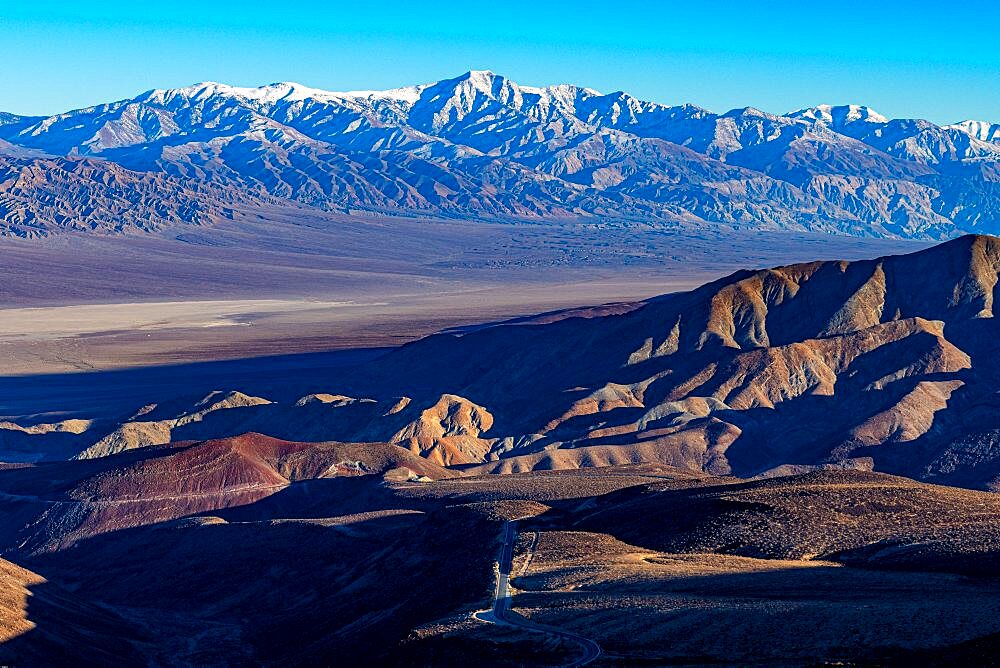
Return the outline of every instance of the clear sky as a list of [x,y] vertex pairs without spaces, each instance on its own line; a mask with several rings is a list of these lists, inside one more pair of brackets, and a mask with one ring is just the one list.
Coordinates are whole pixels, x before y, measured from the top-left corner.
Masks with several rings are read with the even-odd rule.
[[384,88],[449,78],[470,69],[490,69],[525,85],[576,83],[607,92],[624,90],[642,98],[670,104],[691,102],[719,112],[748,105],[780,113],[820,103],[862,103],[888,116],[925,118],[941,123],[971,118],[1000,122],[1000,0],[951,3],[898,0],[763,2],[729,0],[645,3],[535,0],[322,2],[288,0],[263,3],[208,0],[199,3],[78,0],[74,2],[0,2],[0,110],[26,114],[48,114],[130,96],[152,88],[177,87],[209,79],[242,86],[289,80],[331,90]]

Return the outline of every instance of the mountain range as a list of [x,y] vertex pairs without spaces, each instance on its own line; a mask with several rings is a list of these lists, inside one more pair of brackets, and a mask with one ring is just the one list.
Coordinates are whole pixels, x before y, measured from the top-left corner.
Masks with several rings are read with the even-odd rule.
[[835,232],[860,236],[942,239],[969,233],[1000,233],[1000,125],[971,120],[942,127],[923,120],[887,118],[866,107],[822,105],[779,116],[748,107],[719,114],[691,105],[670,106],[577,86],[527,87],[485,70],[438,82],[386,91],[327,92],[288,82],[246,89],[211,82],[173,90],[152,90],[132,98],[42,118],[0,114],[0,234],[34,238],[65,230],[108,232],[149,231],[177,224],[205,225],[243,210],[258,212],[276,204],[336,213],[447,217],[495,220],[587,219],[610,223],[643,223],[670,229],[716,225],[739,229]]

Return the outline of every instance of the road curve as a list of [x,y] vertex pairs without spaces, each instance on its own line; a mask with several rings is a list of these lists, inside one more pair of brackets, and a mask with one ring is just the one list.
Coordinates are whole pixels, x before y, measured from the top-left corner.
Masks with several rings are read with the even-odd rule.
[[567,668],[576,668],[590,663],[601,655],[601,648],[596,642],[583,636],[555,627],[535,623],[511,611],[512,599],[509,582],[512,566],[514,543],[517,535],[515,526],[517,521],[509,521],[504,523],[504,541],[500,553],[499,568],[496,582],[492,609],[476,613],[476,618],[489,623],[514,626],[531,631],[566,639],[579,644],[584,653],[572,662],[563,665]]

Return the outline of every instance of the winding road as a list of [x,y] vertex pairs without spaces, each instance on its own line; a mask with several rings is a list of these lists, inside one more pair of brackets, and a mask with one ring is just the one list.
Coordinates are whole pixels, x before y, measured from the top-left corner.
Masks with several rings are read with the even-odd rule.
[[579,644],[583,652],[582,656],[564,665],[568,668],[574,668],[588,664],[597,659],[601,654],[601,647],[591,639],[562,629],[533,622],[511,610],[512,598],[509,581],[512,567],[514,543],[517,535],[515,526],[517,521],[509,521],[504,523],[504,540],[500,555],[499,566],[492,609],[476,613],[476,618],[489,623],[514,626],[527,630],[566,639]]

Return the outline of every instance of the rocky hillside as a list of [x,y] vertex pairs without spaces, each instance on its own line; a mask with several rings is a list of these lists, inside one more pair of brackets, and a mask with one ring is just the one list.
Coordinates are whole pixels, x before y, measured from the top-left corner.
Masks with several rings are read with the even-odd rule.
[[265,194],[248,189],[234,189],[154,172],[134,171],[108,161],[76,158],[38,158],[27,155],[9,156],[0,148],[0,235],[27,238],[47,236],[55,230],[65,230],[104,233],[150,232],[172,224],[209,225],[218,220],[232,218],[235,207],[255,206],[270,201]]
[[753,475],[787,465],[869,468],[971,487],[993,486],[1000,471],[996,450],[997,416],[995,288],[1000,270],[1000,239],[969,236],[914,254],[860,262],[823,262],[739,273],[693,291],[659,297],[617,316],[580,317],[570,312],[559,322],[510,324],[457,335],[440,335],[406,346],[385,358],[380,369],[385,381],[416,395],[448,390],[487,408],[495,419],[487,436],[497,437],[484,468],[493,471],[654,461],[724,474]]

